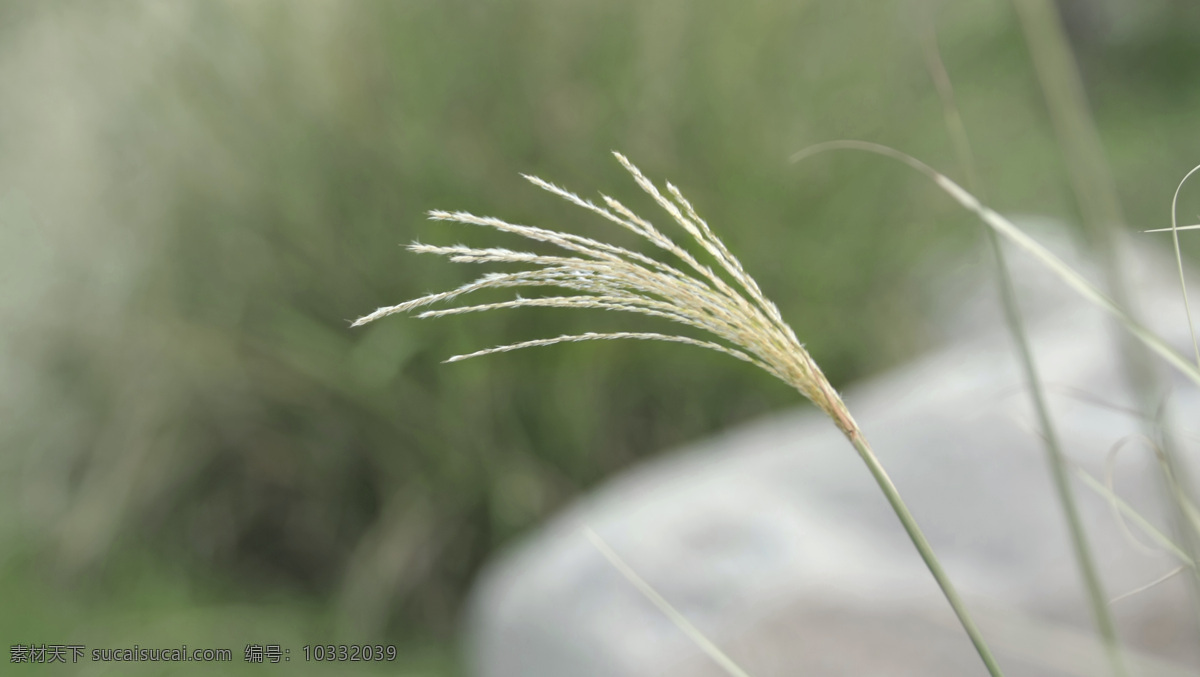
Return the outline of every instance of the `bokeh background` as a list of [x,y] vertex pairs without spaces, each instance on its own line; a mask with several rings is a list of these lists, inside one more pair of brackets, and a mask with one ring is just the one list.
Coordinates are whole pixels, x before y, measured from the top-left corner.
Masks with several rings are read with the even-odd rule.
[[[815,142],[850,137],[893,145],[959,177],[919,39],[918,2],[906,0],[513,0],[85,2],[0,2],[0,637],[3,643],[231,647],[234,667],[190,667],[195,674],[262,674],[239,660],[245,643],[278,643],[293,650],[287,674],[343,674],[348,666],[303,664],[296,656],[303,643],[385,641],[401,647],[398,661],[361,672],[408,675],[457,675],[456,634],[463,595],[487,557],[581,492],[643,458],[767,412],[799,405],[796,394],[736,360],[681,346],[605,342],[551,347],[443,366],[446,356],[507,342],[587,330],[657,328],[645,319],[584,311],[523,310],[427,321],[399,317],[351,330],[349,321],[377,307],[466,281],[482,271],[404,252],[407,242],[516,245],[504,236],[423,219],[429,208],[461,209],[627,242],[594,219],[523,182],[519,172],[537,174],[590,196],[601,189],[653,217],[651,206],[608,153],[619,148],[653,178],[677,183],[759,280],[838,387],[914,356],[936,339],[928,286],[982,246],[978,225],[927,182],[879,157],[828,154],[789,166],[788,155]],[[1176,182],[1200,160],[1200,6],[1185,0],[1060,1],[1131,227],[1163,227]],[[1005,213],[1041,213],[1072,223],[1078,216],[1017,17],[1008,0],[929,2],[992,206]],[[1183,196],[1183,219],[1200,212],[1200,198]],[[162,674],[163,667],[121,667],[122,674]],[[78,674],[107,674],[100,665],[80,665]]]

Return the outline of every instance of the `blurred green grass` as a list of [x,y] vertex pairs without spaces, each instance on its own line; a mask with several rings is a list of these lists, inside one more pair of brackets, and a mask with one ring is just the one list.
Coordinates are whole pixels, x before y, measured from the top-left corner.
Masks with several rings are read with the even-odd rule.
[[[906,1],[592,2],[419,0],[411,2],[0,3],[0,89],[11,104],[0,116],[0,265],[6,290],[2,304],[6,490],[0,532],[37,547],[0,585],[55,594],[71,580],[89,580],[95,596],[68,615],[16,595],[4,618],[27,618],[47,639],[92,623],[138,643],[145,626],[128,618],[181,615],[187,643],[225,636],[221,610],[264,581],[289,595],[279,608],[251,601],[228,613],[294,638],[317,636],[322,625],[361,637],[436,637],[447,654],[463,593],[487,555],[591,485],[643,457],[798,401],[794,393],[732,359],[656,345],[575,345],[441,366],[449,355],[507,342],[576,331],[648,326],[641,318],[530,311],[429,321],[396,318],[351,332],[348,321],[376,307],[465,281],[480,271],[411,255],[397,246],[411,241],[513,244],[496,235],[423,220],[430,208],[458,209],[622,239],[521,181],[518,172],[534,173],[590,196],[600,189],[640,208],[644,201],[607,152],[624,151],[652,177],[677,183],[776,302],[838,387],[914,355],[931,341],[926,294],[930,265],[976,247],[979,226],[923,181],[872,157],[826,156],[788,167],[787,155],[813,142],[850,137],[891,144],[953,174],[954,159]],[[1131,225],[1162,227],[1176,182],[1200,155],[1192,123],[1199,100],[1195,10],[1186,3],[1156,2],[1127,28],[1077,36],[1086,77]],[[944,3],[937,14],[940,40],[994,208],[1075,219],[1062,166],[1014,15],[1003,0]],[[182,595],[199,571],[230,581],[231,588]]]
[[[84,647],[79,662],[72,662],[69,651],[64,662],[52,665],[11,665],[9,656],[3,657],[10,673],[106,675],[261,675],[266,670],[291,675],[399,675],[410,677],[456,674],[456,661],[447,642],[414,634],[399,641],[380,642],[396,648],[394,661],[332,663],[305,659],[304,646],[347,643],[336,634],[336,623],[325,608],[306,597],[285,591],[257,591],[248,595],[245,587],[220,582],[210,573],[183,570],[176,566],[164,566],[162,558],[142,553],[126,553],[110,564],[103,587],[79,579],[64,585],[52,585],[34,570],[35,563],[25,558],[10,558],[0,565],[0,596],[5,600],[5,613],[0,616],[0,636],[4,636],[6,653],[13,644],[53,644]],[[97,662],[90,659],[93,649],[178,648],[185,643],[189,649],[229,649],[234,660],[219,663]],[[246,645],[278,645],[288,659],[277,664],[245,662]]]

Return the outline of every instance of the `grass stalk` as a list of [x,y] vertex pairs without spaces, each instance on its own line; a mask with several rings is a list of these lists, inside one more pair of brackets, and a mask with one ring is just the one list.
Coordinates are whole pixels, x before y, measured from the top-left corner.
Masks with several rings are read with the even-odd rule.
[[928,569],[937,583],[990,674],[995,677],[1003,674],[999,666],[964,604],[918,524],[865,438],[856,428],[846,435],[869,470],[894,511]]
[[1200,386],[1200,369],[1168,344],[1159,336],[1139,322],[1125,309],[1047,249],[1025,233],[1007,218],[984,205],[971,193],[955,182],[923,162],[907,154],[885,145],[855,140],[837,140],[813,145],[792,155],[791,162],[795,163],[821,153],[834,150],[857,150],[871,153],[897,160],[924,175],[963,207],[975,214],[988,226],[1043,263],[1052,272],[1087,301],[1117,321],[1131,336],[1193,383]]
[[1200,341],[1198,341],[1190,305],[1179,237],[1179,229],[1177,215],[1178,199],[1184,185],[1190,177],[1200,170],[1200,166],[1195,166],[1180,181],[1172,198],[1171,211],[1171,228],[1173,247],[1180,283],[1182,299],[1185,311],[1185,316],[1193,349],[1194,358],[1198,367],[1200,367]]
[[[1081,77],[1055,7],[1047,0],[1013,0],[1047,104],[1050,118],[1067,165],[1068,175],[1090,243],[1100,263],[1109,295],[1136,320],[1119,260],[1120,252],[1116,239],[1125,220],[1099,135],[1091,115]],[[1122,365],[1140,408],[1145,412],[1154,411],[1163,388],[1149,362],[1148,355],[1135,343],[1124,339],[1120,341]],[[1159,437],[1169,475],[1190,489],[1188,469],[1179,455],[1170,428],[1165,422],[1156,429],[1147,429],[1148,437]],[[1180,542],[1193,560],[1200,558],[1200,536],[1186,528],[1187,521],[1179,504],[1172,502],[1174,526]],[[1196,613],[1200,616],[1200,573],[1192,572],[1192,597]],[[1164,491],[1169,483],[1164,477]]]
[[[1020,312],[1008,264],[997,233],[982,223],[994,261],[1005,323],[1015,347],[1024,378],[1037,418],[1057,496],[1068,526],[1073,551],[1083,582],[1093,617],[1104,644],[1114,675],[1122,677],[1127,673],[1120,651],[1119,640],[1088,538],[1082,523],[1067,475],[1066,463],[1057,431],[1046,400],[1044,387]],[[927,2],[922,0],[922,45],[927,67],[936,86],[948,131],[971,192],[979,196],[983,195],[968,134],[956,101],[952,82],[940,53],[934,21]]]
[[704,634],[646,581],[605,541],[591,527],[584,527],[584,534],[594,546],[622,576],[662,613],[666,616],[699,648],[727,673],[732,677],[751,677],[748,673]]

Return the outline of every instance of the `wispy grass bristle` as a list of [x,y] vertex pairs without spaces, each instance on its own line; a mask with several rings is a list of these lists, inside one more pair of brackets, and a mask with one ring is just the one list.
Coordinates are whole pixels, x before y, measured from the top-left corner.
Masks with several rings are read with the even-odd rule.
[[1179,195],[1184,185],[1190,177],[1200,171],[1200,166],[1196,166],[1185,175],[1178,184],[1172,200],[1171,209],[1171,229],[1173,241],[1173,247],[1176,260],[1186,319],[1193,348],[1194,357],[1198,368],[1200,368],[1200,343],[1197,339],[1195,324],[1193,320],[1183,264],[1182,255],[1178,232],[1177,208]]

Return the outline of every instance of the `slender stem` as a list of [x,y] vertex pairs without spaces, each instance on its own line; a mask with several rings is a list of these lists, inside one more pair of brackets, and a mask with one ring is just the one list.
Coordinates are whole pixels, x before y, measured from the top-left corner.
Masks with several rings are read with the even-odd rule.
[[927,567],[935,579],[992,677],[1003,677],[1003,673],[962,601],[912,514],[902,499],[896,487],[880,463],[860,430],[856,428],[845,433],[874,477]]
[[[995,262],[1005,321],[1017,350],[1019,360],[1042,432],[1049,464],[1061,507],[1066,517],[1076,561],[1083,579],[1094,619],[1104,643],[1115,676],[1124,677],[1128,674],[1121,654],[1117,632],[1107,603],[1107,599],[1067,476],[1065,459],[1055,426],[1046,401],[1042,382],[1017,303],[1016,292],[998,234],[983,224]],[[941,100],[948,129],[971,192],[984,199],[969,138],[958,107],[952,83],[941,56],[934,23],[927,3],[921,3],[924,19],[923,43],[927,65]]]
[[1114,674],[1123,677],[1128,674],[1121,655],[1119,640],[1103,587],[1067,475],[1065,458],[1044,395],[1044,390],[1027,337],[1016,310],[1015,293],[1009,271],[1002,256],[998,235],[991,229],[986,229],[997,262],[1006,314],[1009,318],[1009,327],[1020,357],[1020,361],[1039,422],[1046,448],[1047,458],[1060,504],[1066,518],[1076,561],[1083,579],[1093,616],[1104,643]]
[[[1091,244],[1095,247],[1109,294],[1137,321],[1127,282],[1119,264],[1120,252],[1116,239],[1125,221],[1115,185],[1094,120],[1091,115],[1081,77],[1057,12],[1050,0],[1013,0],[1046,101],[1051,120],[1067,166],[1069,179]],[[1119,342],[1122,365],[1142,412],[1153,412],[1164,387],[1149,361],[1147,352],[1123,336]],[[1191,491],[1190,475],[1169,425],[1148,425],[1147,435],[1152,439],[1159,437],[1166,460],[1164,486],[1169,495],[1170,477],[1175,477]],[[1187,527],[1187,520],[1179,504],[1172,500],[1172,516],[1179,542],[1193,560],[1200,559],[1200,537]],[[1193,570],[1190,579],[1194,613],[1200,616],[1200,571]]]

